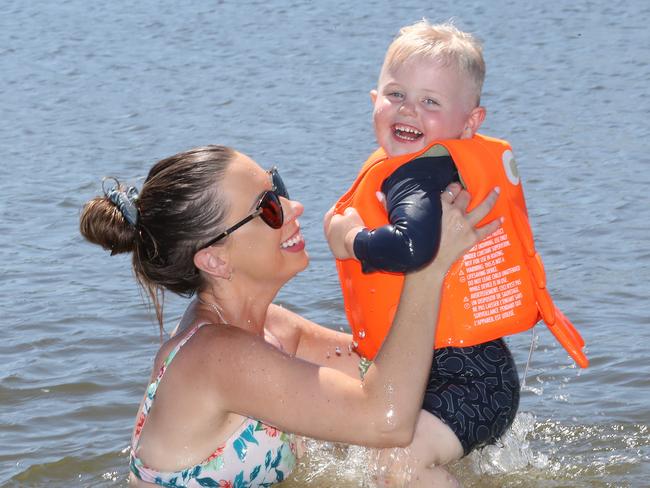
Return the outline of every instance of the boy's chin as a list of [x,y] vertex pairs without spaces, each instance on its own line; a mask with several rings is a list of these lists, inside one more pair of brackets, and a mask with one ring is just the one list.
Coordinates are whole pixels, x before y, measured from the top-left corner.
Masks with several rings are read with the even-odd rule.
[[397,157],[418,152],[426,147],[424,141],[416,141],[416,142],[393,144],[384,148],[384,149],[389,157]]

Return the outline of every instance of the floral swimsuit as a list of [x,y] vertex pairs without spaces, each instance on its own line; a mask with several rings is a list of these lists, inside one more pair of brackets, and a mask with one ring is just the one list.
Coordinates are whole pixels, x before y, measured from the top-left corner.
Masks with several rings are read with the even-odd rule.
[[165,360],[154,382],[149,385],[141,413],[134,434],[130,456],[130,469],[135,476],[143,481],[166,487],[216,487],[239,488],[267,487],[284,480],[294,467],[296,460],[296,447],[292,436],[284,433],[273,427],[251,418],[246,418],[238,429],[203,462],[194,466],[176,472],[161,472],[145,465],[137,456],[136,452],[141,432],[154,401],[157,389],[166,369],[179,351],[203,324],[199,324],[174,348]]

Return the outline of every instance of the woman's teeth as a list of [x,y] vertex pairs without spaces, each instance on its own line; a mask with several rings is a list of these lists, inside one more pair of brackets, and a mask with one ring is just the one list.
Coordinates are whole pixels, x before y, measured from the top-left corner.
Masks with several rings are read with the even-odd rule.
[[394,135],[399,138],[408,141],[414,141],[421,137],[423,133],[414,128],[406,126],[396,125],[394,128]]
[[281,244],[281,248],[285,249],[293,246],[303,241],[304,241],[304,239],[301,233],[299,233],[287,240],[282,243]]

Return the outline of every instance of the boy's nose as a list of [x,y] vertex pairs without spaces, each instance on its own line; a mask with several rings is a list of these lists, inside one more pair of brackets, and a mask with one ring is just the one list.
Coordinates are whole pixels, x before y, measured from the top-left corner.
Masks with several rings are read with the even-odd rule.
[[410,115],[415,113],[415,109],[414,105],[410,101],[405,99],[402,103],[399,108],[399,112],[403,114],[407,114]]

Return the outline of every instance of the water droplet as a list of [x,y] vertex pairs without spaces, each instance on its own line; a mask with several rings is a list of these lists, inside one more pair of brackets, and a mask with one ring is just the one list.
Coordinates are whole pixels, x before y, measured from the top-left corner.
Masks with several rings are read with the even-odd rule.
[[338,346],[335,348],[335,352],[337,356],[341,356],[341,351],[339,346]]
[[386,413],[386,415],[385,419],[387,424],[392,426],[395,422],[394,414],[395,415],[394,409],[394,405],[390,404],[389,409]]
[[356,348],[358,347],[358,343],[357,341],[353,341],[352,343],[352,347]]
[[326,356],[326,357],[328,360],[331,356],[329,351],[327,351]]
[[360,330],[358,334],[359,338],[361,339],[365,338],[366,335],[365,330]]

